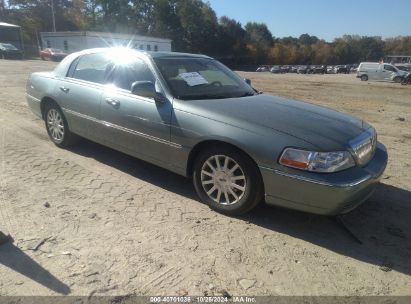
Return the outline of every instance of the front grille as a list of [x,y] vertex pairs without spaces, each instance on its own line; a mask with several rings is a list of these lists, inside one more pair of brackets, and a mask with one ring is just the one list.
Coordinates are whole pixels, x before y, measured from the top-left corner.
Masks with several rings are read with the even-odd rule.
[[371,160],[374,155],[376,147],[377,141],[377,136],[376,131],[372,128],[370,128],[349,142],[352,149],[355,157],[358,164],[362,166],[367,164]]

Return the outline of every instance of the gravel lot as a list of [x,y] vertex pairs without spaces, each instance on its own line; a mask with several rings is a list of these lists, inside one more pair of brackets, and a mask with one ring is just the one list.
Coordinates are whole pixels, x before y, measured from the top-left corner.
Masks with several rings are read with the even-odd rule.
[[52,295],[59,294],[82,295],[254,295],[411,295],[411,86],[405,87],[397,84],[361,82],[352,75],[279,75],[251,73],[240,73],[252,80],[255,87],[268,93],[301,99],[352,114],[366,120],[376,127],[380,139],[389,149],[390,161],[382,183],[369,201],[345,217],[347,224],[363,243],[359,244],[332,219],[269,207],[262,205],[245,217],[231,218],[216,213],[197,201],[191,182],[182,177],[99,145],[86,141],[69,150],[58,149],[48,139],[43,123],[30,112],[25,102],[25,83],[30,72],[53,69],[55,63],[36,61],[0,61],[0,231],[11,233],[16,242],[0,246],[0,295]]

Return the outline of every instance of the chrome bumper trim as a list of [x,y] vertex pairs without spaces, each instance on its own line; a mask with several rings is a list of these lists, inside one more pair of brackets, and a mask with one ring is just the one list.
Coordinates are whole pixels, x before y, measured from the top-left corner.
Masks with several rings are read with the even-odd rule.
[[372,178],[371,175],[368,175],[363,178],[360,179],[349,183],[339,184],[328,183],[328,182],[313,179],[299,175],[287,173],[279,170],[266,167],[262,166],[259,166],[259,168],[273,172],[275,174],[303,181],[329,187],[346,188],[353,187],[367,181]]

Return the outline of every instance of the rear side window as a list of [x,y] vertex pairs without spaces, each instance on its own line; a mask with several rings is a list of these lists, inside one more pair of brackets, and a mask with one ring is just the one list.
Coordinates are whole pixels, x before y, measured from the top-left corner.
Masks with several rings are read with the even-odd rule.
[[72,78],[83,80],[96,83],[103,84],[105,83],[106,75],[107,73],[112,67],[110,59],[103,53],[97,53],[93,54],[84,55],[79,58],[78,62],[71,75]]
[[67,73],[66,77],[68,77],[72,78],[73,76],[73,74],[75,70],[79,60],[79,57],[78,57],[74,60],[73,60]]

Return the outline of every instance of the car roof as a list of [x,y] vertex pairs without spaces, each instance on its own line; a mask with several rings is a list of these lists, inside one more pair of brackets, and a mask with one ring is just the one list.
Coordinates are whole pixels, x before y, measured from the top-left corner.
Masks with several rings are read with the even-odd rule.
[[133,49],[129,48],[121,47],[114,47],[112,48],[98,48],[88,49],[73,53],[69,55],[55,68],[54,72],[56,76],[64,77],[72,62],[74,60],[79,57],[87,54],[100,53],[106,53],[112,51],[117,51],[129,53],[131,55],[144,56],[152,58],[202,58],[213,59],[205,55],[174,52],[150,52]]
[[205,55],[199,54],[184,53],[176,52],[154,52],[150,51],[152,52],[144,52],[147,54],[151,57],[153,58],[172,57],[176,57],[183,58],[187,57],[196,58],[208,58],[210,59],[211,57]]
[[141,55],[142,54],[152,58],[164,58],[168,57],[183,58],[206,58],[211,59],[211,57],[205,55],[199,54],[184,53],[176,52],[164,52],[144,51],[130,48],[122,47],[114,47],[112,48],[100,48],[88,49],[75,53],[81,55],[92,53],[103,52],[108,52],[111,50],[118,50],[128,52],[130,52],[130,54],[136,53]]

